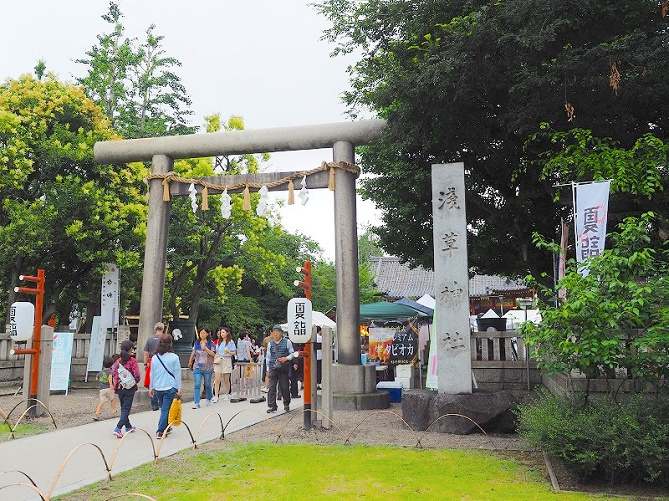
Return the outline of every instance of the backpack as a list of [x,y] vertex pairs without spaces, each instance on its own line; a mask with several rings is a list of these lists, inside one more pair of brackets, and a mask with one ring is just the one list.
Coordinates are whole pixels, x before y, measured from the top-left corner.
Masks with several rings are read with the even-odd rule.
[[131,389],[136,385],[136,381],[134,377],[130,371],[124,366],[119,362],[117,369],[119,380],[119,386],[126,389]]

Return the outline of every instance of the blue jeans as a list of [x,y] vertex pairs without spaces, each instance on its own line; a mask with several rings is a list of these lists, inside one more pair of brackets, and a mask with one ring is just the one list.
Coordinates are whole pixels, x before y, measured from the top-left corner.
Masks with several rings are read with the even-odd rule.
[[204,379],[204,384],[206,395],[207,400],[212,400],[212,371],[205,371],[198,368],[195,368],[193,372],[194,384],[194,403],[199,405],[201,396],[201,383]]
[[120,404],[120,417],[118,422],[116,426],[117,429],[121,429],[124,425],[127,428],[131,428],[129,417],[130,412],[137,387],[136,386],[130,389],[126,389],[119,386],[117,394],[119,398]]
[[151,397],[151,406],[152,410],[157,410],[161,408],[161,402],[159,398],[156,393],[155,395],[154,393],[154,397]]
[[158,426],[157,433],[162,434],[164,431],[168,424],[169,411],[172,403],[177,393],[177,388],[172,388],[168,390],[154,390],[154,393],[159,396],[162,401],[162,405],[160,411],[160,416]]

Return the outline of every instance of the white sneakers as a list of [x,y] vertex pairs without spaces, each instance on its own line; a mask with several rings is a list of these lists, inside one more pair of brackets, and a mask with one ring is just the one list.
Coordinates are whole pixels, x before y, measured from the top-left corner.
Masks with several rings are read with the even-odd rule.
[[216,403],[218,402],[218,398],[215,396],[213,396],[211,400],[212,403]]
[[230,395],[225,395],[224,399],[225,401],[229,401],[230,399]]

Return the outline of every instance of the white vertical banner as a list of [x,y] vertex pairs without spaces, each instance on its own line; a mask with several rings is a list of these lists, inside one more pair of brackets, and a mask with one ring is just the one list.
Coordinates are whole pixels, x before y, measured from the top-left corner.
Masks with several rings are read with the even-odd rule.
[[57,332],[53,334],[52,359],[50,378],[50,391],[65,391],[67,395],[69,385],[74,333],[69,333]]
[[87,372],[100,371],[102,367],[107,330],[118,326],[119,304],[119,270],[115,263],[110,263],[106,265],[107,269],[102,278],[101,285],[101,313],[99,317],[94,317],[89,348],[87,366]]
[[[574,184],[573,189],[575,221],[576,258],[579,263],[585,262],[588,258],[600,255],[605,247],[606,230],[610,184],[609,180],[582,184]],[[583,276],[587,276],[589,272],[587,264],[579,270]]]

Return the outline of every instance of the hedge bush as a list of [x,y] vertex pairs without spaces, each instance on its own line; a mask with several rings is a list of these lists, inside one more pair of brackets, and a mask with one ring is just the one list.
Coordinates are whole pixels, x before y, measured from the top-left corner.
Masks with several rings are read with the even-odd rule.
[[555,396],[543,391],[537,399],[521,405],[518,409],[519,431],[530,443],[539,447],[550,456],[561,460],[567,469],[582,481],[598,478],[604,479],[613,484],[625,484],[643,482],[669,484],[669,399],[664,396],[635,395],[622,402],[616,402],[607,397],[599,399],[586,399],[581,397]]

